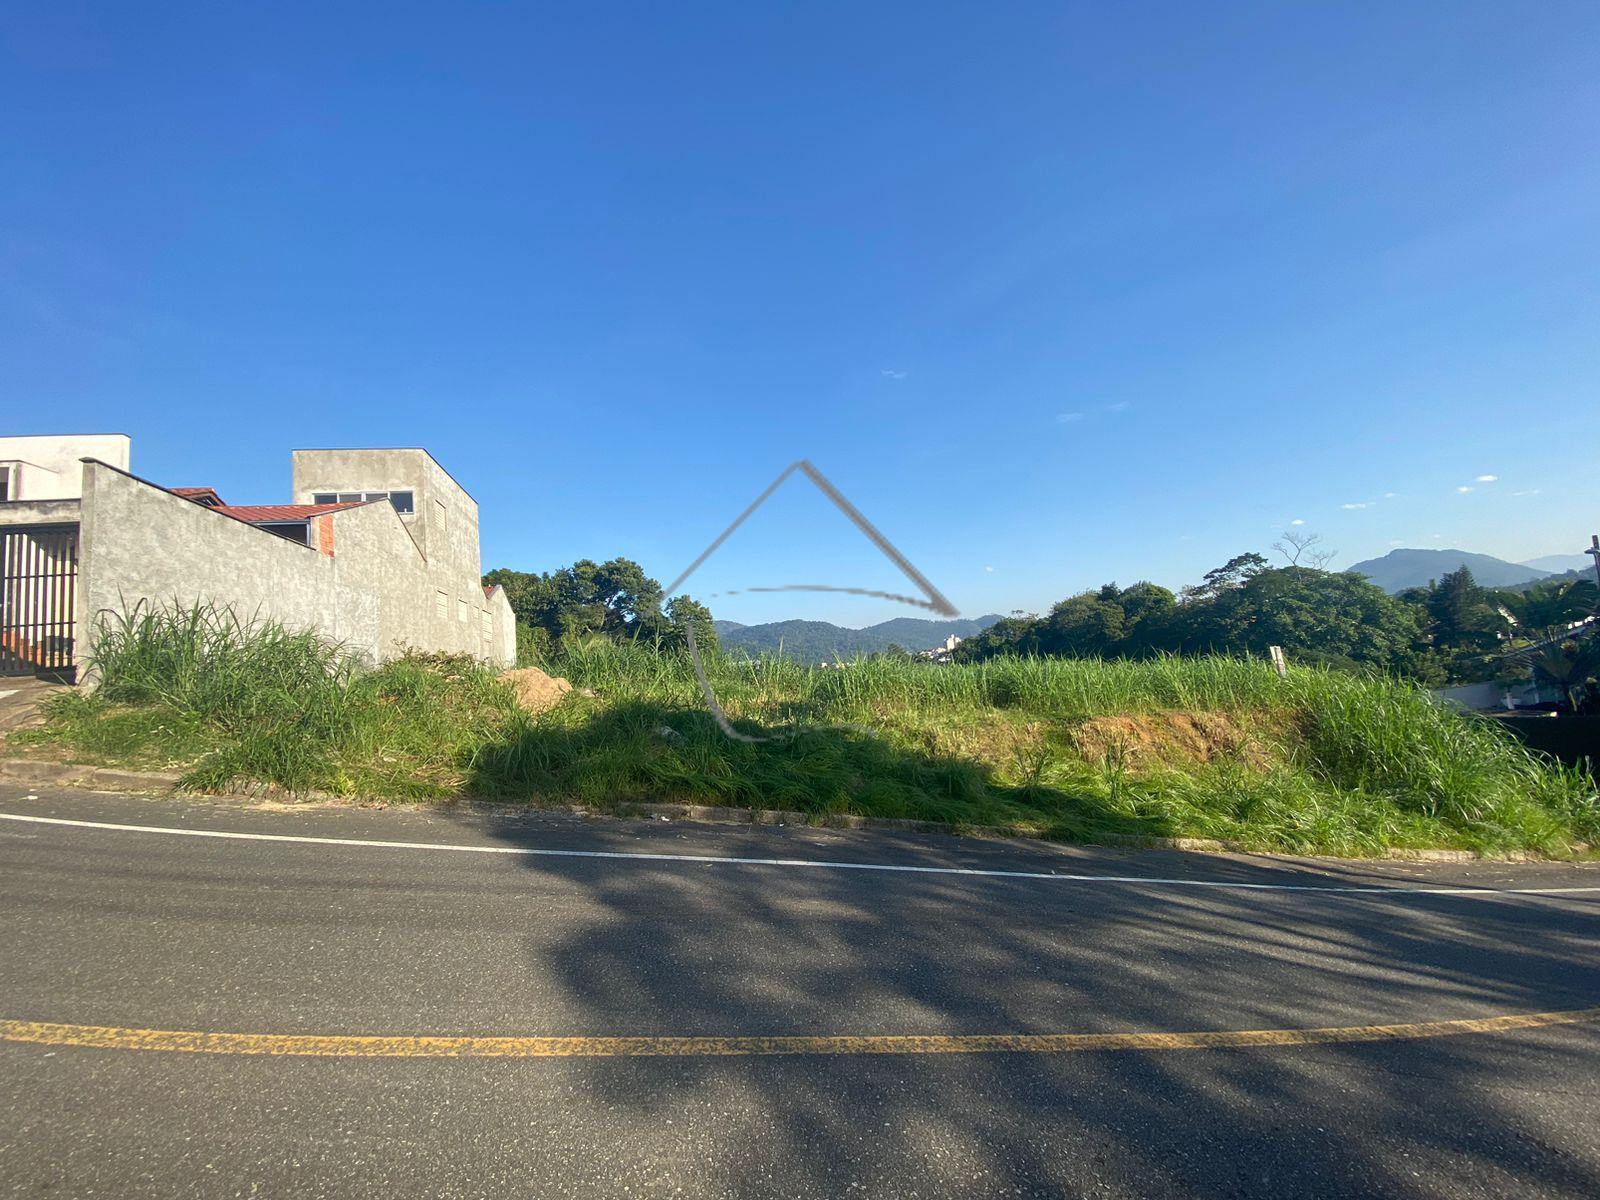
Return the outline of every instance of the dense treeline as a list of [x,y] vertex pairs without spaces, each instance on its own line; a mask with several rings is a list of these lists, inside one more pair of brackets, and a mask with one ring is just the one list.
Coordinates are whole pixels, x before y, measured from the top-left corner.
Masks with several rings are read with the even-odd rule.
[[[1298,661],[1345,667],[1372,667],[1435,685],[1499,678],[1506,669],[1501,656],[1506,650],[1550,639],[1596,609],[1596,585],[1585,580],[1559,580],[1515,592],[1480,588],[1465,567],[1428,585],[1391,596],[1361,576],[1296,565],[1272,568],[1260,554],[1239,555],[1180,593],[1144,581],[1125,588],[1112,584],[1062,600],[1046,614],[1010,617],[958,647],[957,658],[972,662],[1008,654],[1072,657],[1143,658],[1166,653],[1264,653],[1277,644]],[[1584,645],[1551,649],[1575,658],[1577,675],[1597,669]]]
[[503,586],[518,623],[518,661],[545,655],[562,643],[598,636],[635,641],[663,649],[676,649],[686,644],[685,626],[692,623],[696,645],[703,651],[715,651],[717,643],[710,610],[687,595],[665,599],[660,583],[647,575],[638,563],[619,557],[600,564],[587,559],[551,572],[533,573],[500,568],[483,575],[484,584]]
[[[1276,644],[1298,663],[1399,674],[1433,686],[1528,676],[1529,663],[1506,660],[1508,650],[1551,643],[1533,657],[1532,670],[1546,682],[1563,689],[1576,707],[1588,681],[1600,673],[1600,637],[1563,642],[1568,627],[1595,612],[1600,593],[1587,578],[1558,578],[1521,589],[1481,588],[1465,566],[1425,586],[1391,596],[1362,576],[1295,564],[1274,568],[1258,553],[1238,555],[1179,593],[1145,581],[1123,588],[1114,583],[1066,598],[1044,615],[1014,615],[965,640],[955,654],[961,661],[979,661],[1005,655],[1143,660],[1165,654],[1265,654]],[[660,584],[629,559],[615,558],[600,564],[587,559],[548,573],[492,570],[483,582],[504,586],[519,625],[519,657],[526,661],[597,636],[671,650],[685,646],[685,625],[692,623],[697,645],[709,654],[718,648],[710,610],[688,596],[665,598]]]

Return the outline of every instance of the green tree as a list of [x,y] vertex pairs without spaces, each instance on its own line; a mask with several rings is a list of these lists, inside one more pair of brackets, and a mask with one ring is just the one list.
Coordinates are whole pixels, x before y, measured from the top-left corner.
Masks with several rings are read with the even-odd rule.
[[1443,681],[1430,659],[1418,612],[1361,577],[1296,566],[1273,569],[1260,554],[1242,554],[1206,574],[1200,584],[1184,589],[1181,599],[1165,588],[1142,582],[1124,590],[1112,584],[1062,600],[1044,617],[1013,617],[958,646],[956,658],[973,662],[1001,654],[1118,658],[1146,657],[1165,652],[1253,654],[1264,657],[1271,645],[1281,645],[1293,660],[1346,667],[1375,667],[1435,682]]
[[1116,657],[1124,636],[1125,619],[1123,610],[1117,602],[1118,589],[1115,584],[1108,584],[1098,592],[1087,592],[1067,598],[1055,605],[1041,623],[1038,635],[1040,648],[1046,655],[1068,657]]
[[1546,648],[1531,661],[1532,671],[1536,681],[1554,686],[1562,691],[1568,709],[1575,712],[1580,709],[1579,692],[1586,684],[1593,685],[1600,674],[1600,635],[1571,640]]
[[1600,591],[1592,581],[1579,578],[1553,580],[1537,584],[1523,591],[1499,591],[1492,593],[1491,600],[1499,610],[1513,624],[1516,635],[1531,641],[1541,641],[1558,634],[1572,624],[1594,613],[1600,600]]
[[1206,573],[1199,585],[1192,585],[1183,589],[1183,598],[1188,601],[1213,599],[1225,592],[1243,585],[1256,575],[1270,568],[1267,559],[1258,553],[1248,552],[1231,558],[1227,563]]
[[1430,621],[1429,632],[1437,645],[1448,648],[1483,652],[1494,649],[1505,626],[1505,621],[1489,592],[1477,584],[1469,568],[1464,565],[1429,584],[1423,603]]
[[1291,659],[1337,665],[1353,664],[1416,673],[1424,634],[1413,609],[1360,576],[1295,566],[1254,571],[1245,579],[1216,592],[1211,598],[1185,605],[1179,624],[1179,648],[1265,655],[1272,644],[1282,646]]
[[878,661],[911,662],[921,661],[917,656],[900,644],[892,642],[882,649],[872,652],[866,656],[869,660]]
[[1043,621],[1037,635],[1042,653],[1073,657],[1141,657],[1167,648],[1170,635],[1170,621],[1177,608],[1177,597],[1169,590],[1144,581],[1122,590],[1113,582],[1094,592],[1081,593],[1057,604]]
[[1493,657],[1511,628],[1494,595],[1477,584],[1469,568],[1464,566],[1421,588],[1407,589],[1396,598],[1416,612],[1422,626],[1424,639],[1448,682],[1469,682],[1495,678],[1498,669]]
[[663,602],[661,585],[632,560],[618,557],[600,564],[587,559],[545,574],[499,568],[484,575],[484,584],[503,586],[518,622],[535,631],[526,642],[530,650],[552,647],[564,639],[579,639],[596,635],[643,640],[670,649],[687,643],[678,621],[693,620],[697,644],[706,650],[715,650],[716,640],[709,609],[686,596]]
[[978,661],[1005,655],[1030,656],[1043,654],[1039,635],[1044,623],[1036,616],[1017,612],[967,639],[957,646],[952,656],[955,661]]
[[661,649],[676,650],[688,648],[687,628],[692,626],[696,649],[703,656],[717,653],[719,646],[711,612],[707,607],[688,596],[679,596],[670,600],[660,609],[640,615],[636,630],[629,635],[641,641],[647,641]]

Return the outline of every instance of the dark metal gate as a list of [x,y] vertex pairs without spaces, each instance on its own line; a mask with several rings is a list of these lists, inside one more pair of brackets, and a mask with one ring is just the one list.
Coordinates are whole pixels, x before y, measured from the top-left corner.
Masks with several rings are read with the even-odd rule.
[[74,666],[74,605],[78,566],[78,529],[77,525],[15,527],[0,529],[0,675],[70,674]]

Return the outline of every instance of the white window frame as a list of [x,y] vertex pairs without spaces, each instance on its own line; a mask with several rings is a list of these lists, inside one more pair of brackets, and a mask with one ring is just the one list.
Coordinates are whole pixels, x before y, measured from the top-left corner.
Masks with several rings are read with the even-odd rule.
[[[414,515],[416,510],[416,492],[414,488],[396,488],[385,490],[323,492],[314,492],[312,499],[314,504],[359,503],[388,499],[400,515]],[[402,510],[393,500],[396,495],[410,496],[410,507]]]

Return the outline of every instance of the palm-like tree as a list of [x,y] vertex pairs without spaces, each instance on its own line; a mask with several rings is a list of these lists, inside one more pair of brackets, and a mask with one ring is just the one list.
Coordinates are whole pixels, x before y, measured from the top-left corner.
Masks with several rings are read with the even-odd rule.
[[1594,613],[1600,600],[1600,591],[1593,582],[1583,579],[1549,581],[1535,585],[1522,592],[1501,594],[1499,607],[1519,628],[1521,635],[1534,642],[1558,635],[1570,625]]
[[1563,642],[1543,649],[1530,661],[1535,680],[1548,683],[1561,689],[1570,710],[1577,711],[1576,690],[1586,682],[1600,674],[1600,636],[1592,636]]

